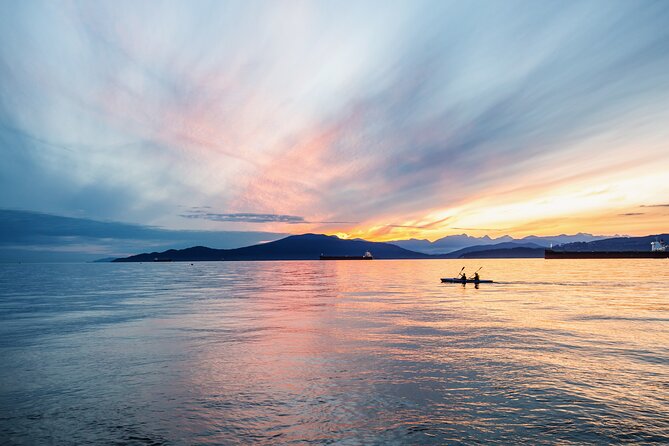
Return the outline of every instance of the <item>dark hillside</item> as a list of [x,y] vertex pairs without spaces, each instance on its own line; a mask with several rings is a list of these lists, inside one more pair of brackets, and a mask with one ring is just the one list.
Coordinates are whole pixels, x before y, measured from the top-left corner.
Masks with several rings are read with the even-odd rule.
[[336,256],[361,256],[367,251],[371,252],[375,259],[408,259],[431,258],[428,255],[407,250],[391,244],[385,243],[370,242],[362,240],[344,240],[337,237],[317,234],[306,234],[291,236],[272,242],[234,249],[214,249],[200,246],[179,250],[170,250],[163,252],[146,253],[114,260],[116,262],[150,262],[156,259],[163,260],[186,261],[281,260],[317,260],[321,254]]

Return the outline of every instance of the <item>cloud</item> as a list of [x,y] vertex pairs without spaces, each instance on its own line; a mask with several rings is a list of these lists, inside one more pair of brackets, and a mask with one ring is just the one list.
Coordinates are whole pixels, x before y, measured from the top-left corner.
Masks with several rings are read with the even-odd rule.
[[506,231],[510,229],[511,228],[474,228],[468,227],[470,228],[462,227],[453,227],[452,229],[458,230],[479,231],[489,231],[493,232],[500,231]]
[[[669,51],[669,6],[664,2],[615,1],[562,4],[547,2],[393,2],[381,8],[373,2],[351,2],[345,9],[330,3],[167,3],[158,8],[149,3],[85,2],[3,2],[0,6],[0,207],[186,228],[261,228],[271,232],[298,230],[387,234],[404,231],[442,236],[459,226],[502,231],[484,218],[466,218],[484,214],[493,200],[508,205],[557,196],[563,186],[588,181],[606,188],[634,175],[633,165],[657,172],[656,160],[666,158]],[[630,206],[662,201],[666,190],[658,187],[640,194]],[[604,204],[600,215],[617,213],[619,200],[608,192],[596,199]],[[455,209],[450,221],[430,217]],[[529,213],[521,218],[539,222],[543,216]]]
[[107,256],[120,256],[153,250],[184,248],[197,245],[202,245],[218,248],[235,248],[278,239],[288,234],[256,231],[217,231],[169,230],[156,227],[69,217],[27,211],[0,209],[0,261],[14,261],[24,259],[58,261],[59,257],[54,253],[62,253],[61,260],[90,260]]
[[293,224],[301,224],[306,223],[303,217],[298,216],[275,214],[238,213],[214,213],[194,210],[185,214],[180,214],[183,218],[202,219],[220,222],[233,222],[256,223],[264,223],[275,222]]
[[328,221],[307,221],[304,217],[291,215],[259,213],[219,213],[209,212],[205,209],[209,209],[212,207],[206,206],[194,207],[186,213],[180,215],[181,217],[193,219],[201,219],[219,222],[246,223],[274,223],[297,224],[311,224],[315,223],[322,224],[350,224],[356,222]]
[[[460,206],[485,193],[491,194],[512,184],[528,190],[535,184],[521,183],[530,170],[542,171],[544,178],[557,177],[567,165],[571,173],[593,178],[593,170],[600,169],[599,175],[608,175],[627,153],[596,147],[604,156],[599,165],[579,162],[577,146],[602,134],[604,128],[625,128],[624,116],[647,116],[644,106],[654,103],[646,95],[661,88],[664,96],[668,87],[654,75],[669,66],[666,47],[667,33],[659,30],[659,22],[645,13],[630,16],[620,24],[618,12],[603,15],[592,25],[574,9],[571,13],[560,12],[553,18],[542,24],[531,14],[500,20],[518,11],[501,11],[492,26],[480,36],[494,49],[499,23],[510,23],[539,39],[534,43],[508,40],[509,61],[499,62],[491,55],[477,57],[488,48],[474,48],[473,60],[482,65],[499,63],[506,68],[482,75],[481,83],[461,88],[463,68],[459,64],[468,47],[453,51],[463,35],[444,36],[430,27],[422,30],[427,41],[413,34],[406,45],[412,48],[403,64],[377,72],[380,81],[375,89],[349,96],[349,102],[321,124],[303,145],[278,154],[272,165],[250,181],[253,185],[245,195],[262,199],[265,204],[283,200],[296,209],[316,207],[319,211],[346,210],[335,215],[377,222],[393,216],[425,213],[437,206],[444,208]],[[589,33],[579,31],[566,42],[559,41],[567,27],[590,29]],[[551,160],[573,151],[564,164],[551,164]],[[650,24],[654,31],[638,32],[635,27],[642,22]],[[614,148],[622,143],[617,134],[610,143]],[[558,34],[554,36],[540,29],[547,25]],[[620,43],[615,46],[599,46],[606,41]]]
[[653,204],[651,205],[642,205],[639,207],[669,207],[669,204]]

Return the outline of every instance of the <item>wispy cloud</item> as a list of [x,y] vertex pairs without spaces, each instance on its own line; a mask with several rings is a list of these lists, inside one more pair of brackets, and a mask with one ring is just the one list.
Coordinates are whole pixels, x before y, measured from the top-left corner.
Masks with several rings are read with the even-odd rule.
[[[280,2],[174,2],[155,7],[153,3],[83,2],[1,2],[0,10],[0,206],[177,227],[242,229],[259,228],[271,231],[314,230],[386,237],[410,233],[442,236],[459,227],[495,232],[511,227],[534,227],[542,221],[598,225],[581,230],[605,232],[607,216],[666,199],[669,185],[641,183],[633,198],[615,186],[644,172],[657,177],[666,170],[656,162],[666,157],[669,86],[669,4],[663,2],[590,1],[573,3],[476,1],[472,2],[433,1],[377,3]],[[495,206],[522,210],[511,223],[487,212]],[[559,202],[561,196],[570,198],[557,217],[538,204],[543,200]],[[592,214],[588,196],[574,197],[569,188],[589,189],[601,206]],[[184,212],[183,203],[199,212]],[[449,221],[430,217],[449,214]]]
[[351,224],[357,222],[329,221],[307,221],[304,217],[300,216],[278,214],[260,213],[220,213],[210,212],[206,210],[212,208],[208,206],[195,207],[186,213],[180,214],[183,218],[200,219],[221,222],[248,223],[274,223],[297,224]]
[[222,222],[266,223],[276,223],[301,224],[306,223],[303,217],[299,216],[275,214],[240,213],[216,213],[200,211],[194,211],[180,215],[185,218],[200,219]]
[[482,228],[462,227],[453,227],[452,229],[458,230],[477,231],[486,231],[490,232],[507,231],[512,228]]

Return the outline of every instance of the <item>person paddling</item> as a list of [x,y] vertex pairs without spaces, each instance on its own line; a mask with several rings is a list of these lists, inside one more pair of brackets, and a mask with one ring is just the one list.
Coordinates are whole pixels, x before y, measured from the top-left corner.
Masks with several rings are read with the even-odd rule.
[[460,277],[463,284],[465,284],[467,282],[467,278],[465,273],[463,272],[462,272]]
[[478,271],[474,273],[474,275],[473,279],[475,283],[479,283],[480,281],[480,277],[478,273]]

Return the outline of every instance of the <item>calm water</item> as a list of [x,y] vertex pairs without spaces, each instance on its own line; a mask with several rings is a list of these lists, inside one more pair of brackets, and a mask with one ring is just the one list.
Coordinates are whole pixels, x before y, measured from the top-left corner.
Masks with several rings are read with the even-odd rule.
[[[555,444],[669,442],[669,260],[536,260],[271,262],[139,264],[82,264],[0,265],[0,443],[7,444],[275,444]],[[438,278],[456,274],[464,264],[471,271],[484,264],[483,277],[502,281],[481,287],[441,284]]]

